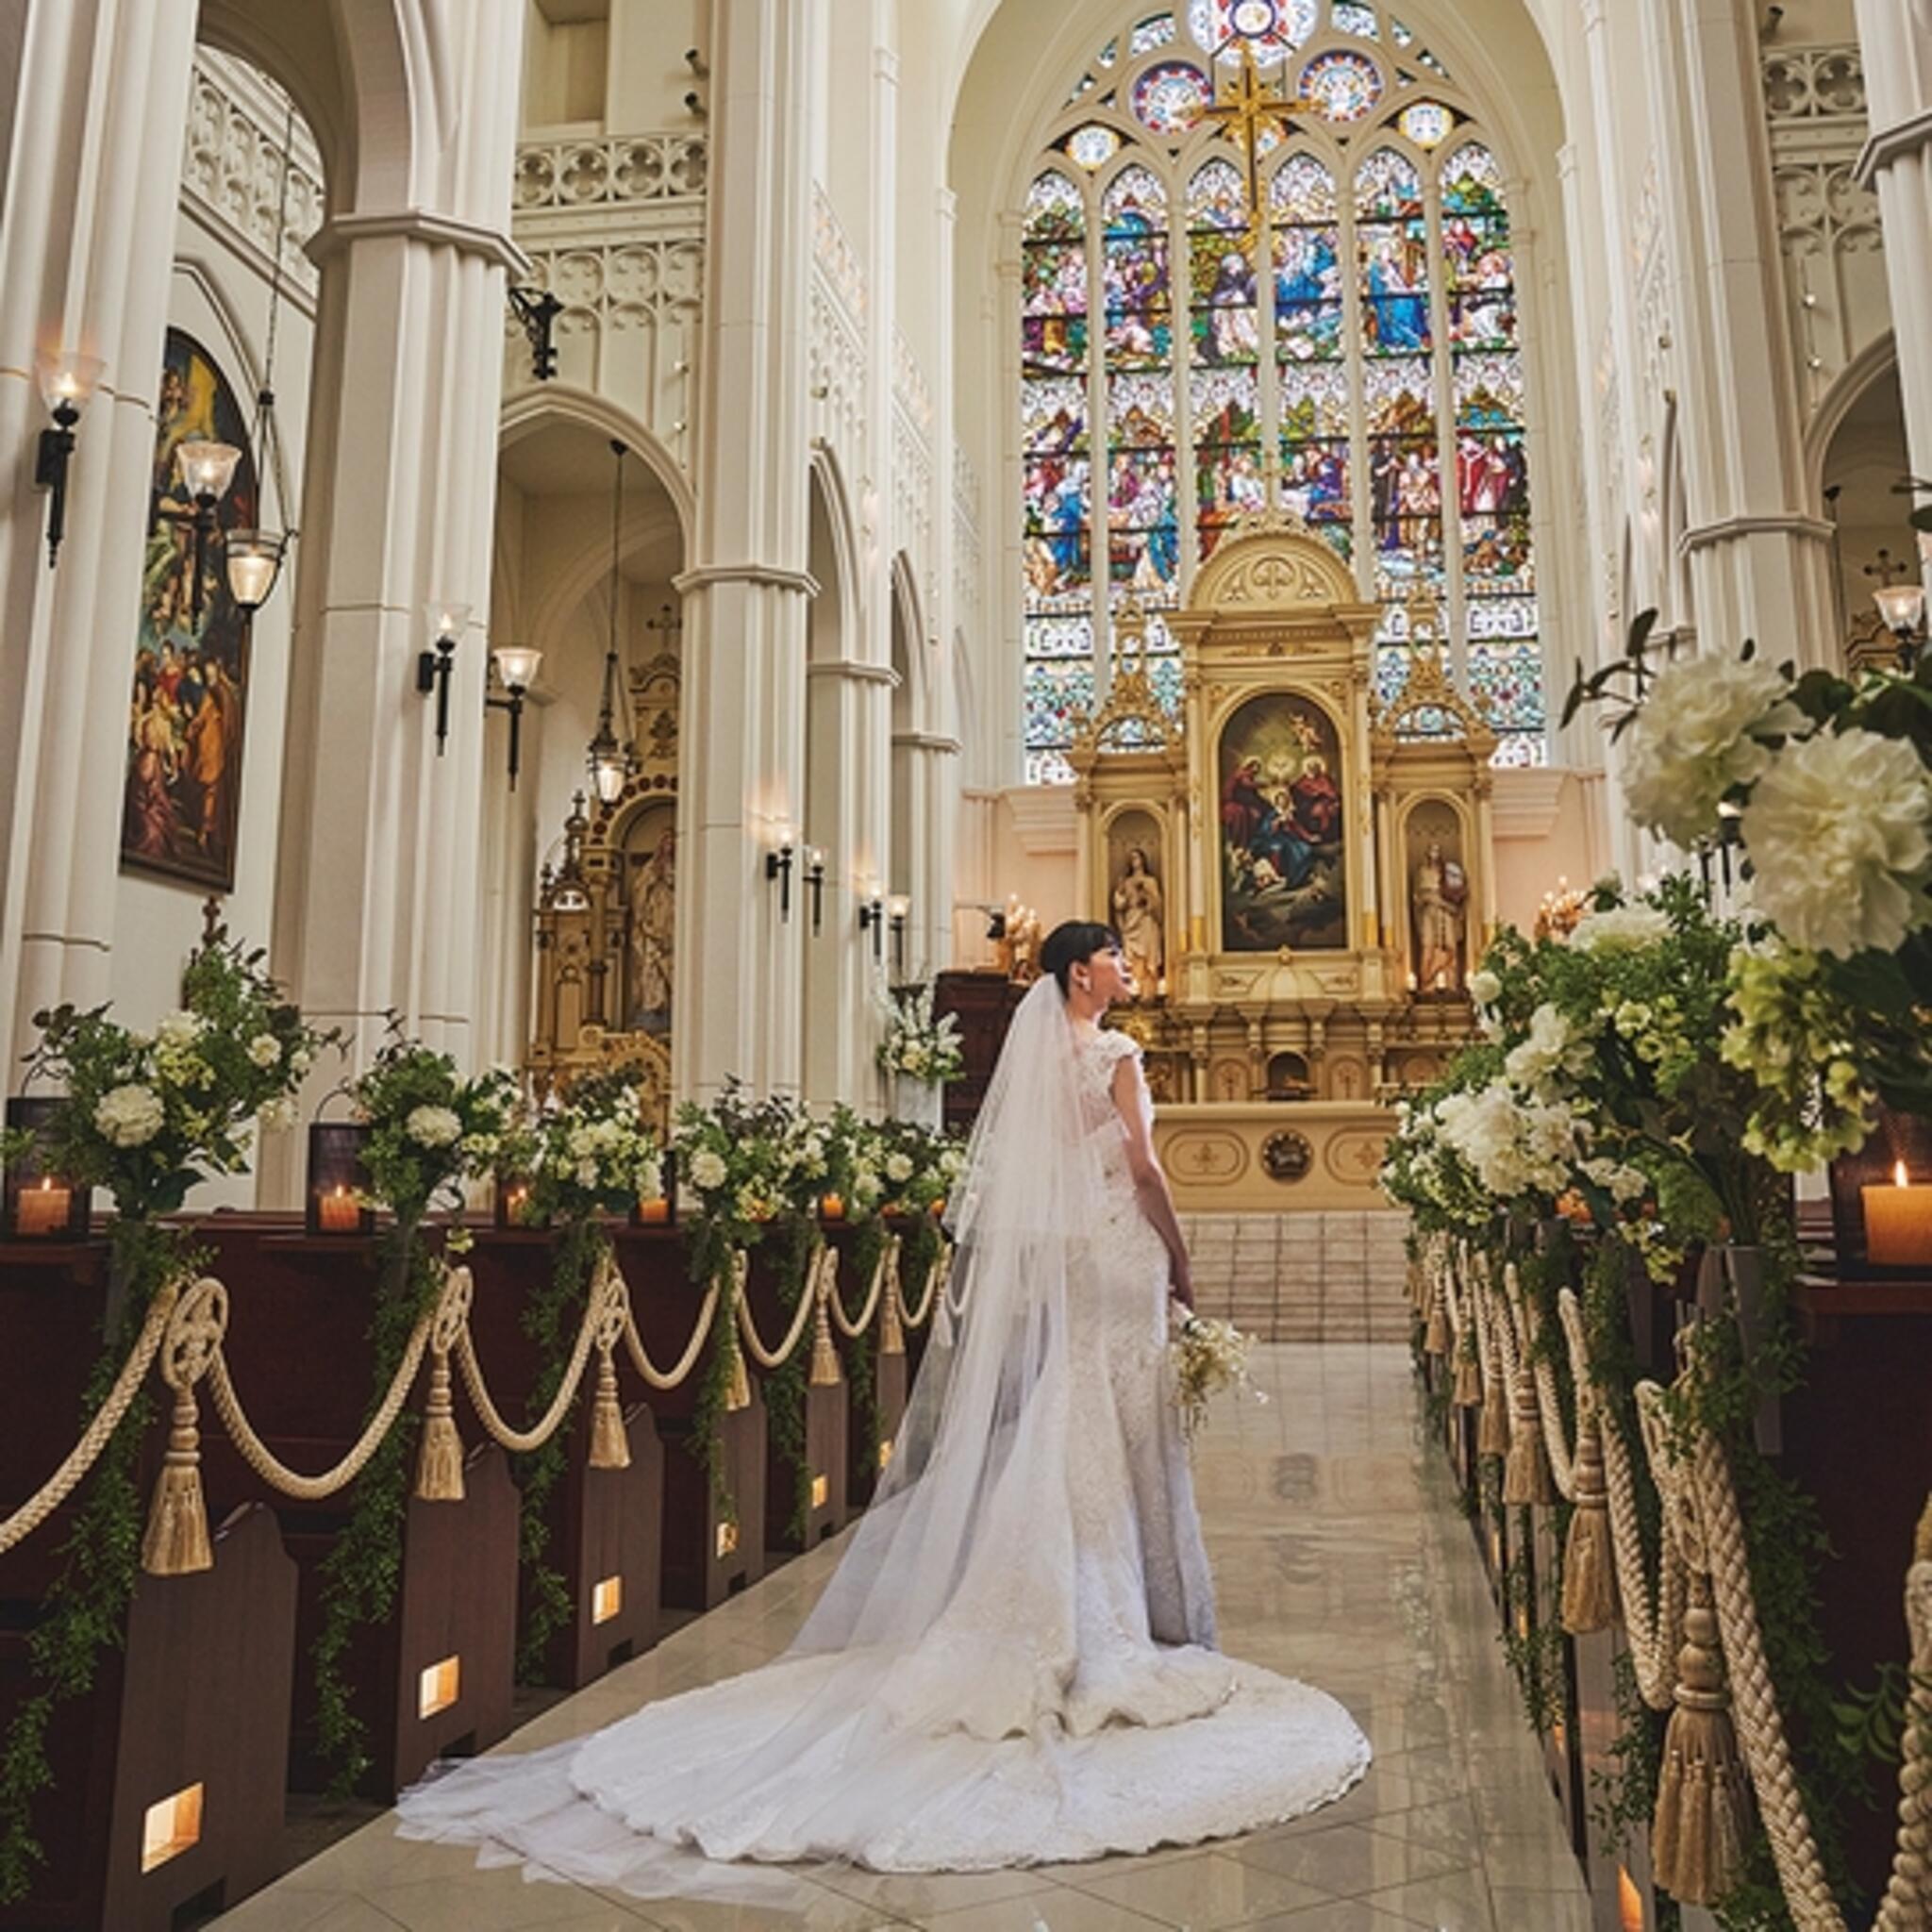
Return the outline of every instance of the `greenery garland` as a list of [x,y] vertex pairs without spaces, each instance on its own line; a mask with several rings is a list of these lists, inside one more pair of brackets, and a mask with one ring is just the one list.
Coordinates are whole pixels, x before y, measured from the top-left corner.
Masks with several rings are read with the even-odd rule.
[[[567,1467],[573,1424],[581,1401],[581,1388],[562,1424],[538,1450],[512,1459],[520,1491],[519,1556],[523,1574],[523,1621],[517,1654],[517,1679],[525,1685],[543,1682],[549,1649],[556,1633],[570,1623],[574,1607],[563,1574],[545,1560],[550,1541],[549,1503]],[[589,1217],[572,1217],[562,1226],[549,1280],[531,1295],[520,1318],[524,1333],[539,1349],[539,1362],[527,1406],[526,1428],[546,1413],[568,1367],[591,1281],[609,1250],[608,1238]]]
[[[845,1372],[852,1386],[859,1432],[858,1452],[866,1469],[877,1474],[883,1435],[883,1420],[878,1402],[877,1354],[871,1327],[845,1339]],[[884,1261],[891,1237],[881,1218],[874,1217],[861,1224],[856,1231],[851,1249],[852,1264],[861,1298],[868,1293],[875,1273]],[[882,1301],[875,1321],[882,1319]]]
[[[801,1550],[807,1546],[812,1504],[808,1429],[810,1349],[804,1340],[779,1367],[761,1375],[761,1385],[768,1416],[769,1445],[792,1474],[792,1504],[784,1532]],[[781,1216],[775,1227],[780,1247],[775,1263],[774,1287],[784,1321],[791,1319],[806,1290],[818,1233],[815,1217],[793,1209]]]

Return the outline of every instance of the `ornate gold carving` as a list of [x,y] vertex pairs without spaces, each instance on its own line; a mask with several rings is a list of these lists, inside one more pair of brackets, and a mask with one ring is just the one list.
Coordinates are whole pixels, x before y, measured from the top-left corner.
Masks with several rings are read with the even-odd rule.
[[1262,1145],[1260,1161],[1270,1177],[1284,1184],[1292,1184],[1306,1177],[1313,1165],[1314,1150],[1307,1136],[1294,1129],[1282,1129],[1269,1136]]
[[[1093,712],[1080,714],[1074,723],[1068,757],[1077,774],[1088,775],[1100,754],[1108,749],[1163,749],[1179,744],[1182,734],[1180,721],[1161,703],[1146,669],[1145,618],[1138,600],[1131,597],[1123,606],[1115,629],[1120,659],[1106,701]],[[1141,744],[1109,745],[1108,740],[1129,725],[1138,725],[1144,736]]]
[[1373,1179],[1385,1158],[1389,1136],[1382,1130],[1363,1127],[1342,1129],[1330,1138],[1323,1150],[1323,1164],[1333,1178],[1346,1185],[1358,1185]]
[[1249,1165],[1249,1152],[1239,1135],[1227,1130],[1188,1129],[1175,1132],[1167,1141],[1163,1159],[1169,1170],[1193,1182],[1227,1185],[1239,1180]]
[[1444,639],[1439,605],[1431,594],[1420,591],[1407,604],[1410,648],[1408,671],[1402,690],[1386,706],[1372,694],[1370,704],[1372,741],[1378,752],[1393,751],[1402,725],[1424,710],[1437,710],[1455,721],[1472,757],[1485,767],[1496,745],[1496,736],[1485,711],[1457,688],[1444,664]]

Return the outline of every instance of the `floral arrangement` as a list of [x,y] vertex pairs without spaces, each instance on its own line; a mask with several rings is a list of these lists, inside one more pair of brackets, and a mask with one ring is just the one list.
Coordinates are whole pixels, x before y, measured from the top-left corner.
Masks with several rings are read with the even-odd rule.
[[877,1064],[886,1072],[921,1081],[942,1083],[958,1080],[965,1069],[956,1016],[949,1014],[934,1018],[932,987],[922,986],[890,995],[881,1003],[886,1026],[877,1053]]
[[515,1080],[501,1069],[466,1078],[451,1057],[402,1036],[392,1018],[390,1038],[370,1067],[348,1086],[357,1116],[372,1129],[363,1156],[375,1201],[393,1208],[400,1221],[418,1221],[434,1207],[460,1208],[462,1181],[493,1173],[511,1124],[516,1099]]
[[566,1092],[516,1111],[509,1120],[495,1153],[500,1187],[515,1179],[524,1191],[519,1217],[531,1226],[580,1220],[599,1212],[626,1213],[640,1201],[657,1198],[663,1192],[663,1165],[656,1139],[644,1124],[638,1091],[618,1074],[575,1081]]
[[1169,1348],[1174,1381],[1174,1400],[1181,1415],[1184,1435],[1191,1445],[1206,1419],[1209,1399],[1225,1388],[1263,1404],[1267,1395],[1253,1383],[1249,1366],[1255,1341],[1228,1322],[1190,1313],[1171,1336]]
[[1878,1100],[1907,1111],[1932,1112],[1932,1045],[1919,1017],[1932,1000],[1932,662],[1907,671],[1870,669],[1852,678],[1760,662],[1748,643],[1736,660],[1706,656],[1655,664],[1649,642],[1655,612],[1635,624],[1624,657],[1574,684],[1564,716],[1600,700],[1620,706],[1611,733],[1624,743],[1625,793],[1637,821],[1686,849],[1740,848],[1755,928],[1732,965],[1723,1049],[1727,1062],[1751,1081],[1745,1142],[1783,1172],[1803,1172],[1861,1144],[1874,1129]]
[[217,938],[191,957],[182,978],[182,1005],[148,1031],[125,1026],[104,1007],[80,1011],[69,1004],[35,1015],[42,1038],[28,1059],[30,1077],[44,1076],[63,1089],[68,1102],[34,1139],[41,1158],[82,1185],[108,1189],[122,1217],[142,1219],[178,1210],[192,1188],[208,1175],[246,1172],[256,1125],[276,1129],[293,1124],[293,1094],[324,1046],[337,1038],[308,1025],[263,967],[264,955]]

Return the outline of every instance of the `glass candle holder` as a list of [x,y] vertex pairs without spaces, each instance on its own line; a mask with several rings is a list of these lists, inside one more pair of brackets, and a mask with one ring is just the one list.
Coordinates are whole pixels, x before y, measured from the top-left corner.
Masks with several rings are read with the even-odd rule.
[[[14,1241],[81,1241],[89,1237],[92,1191],[46,1165],[36,1152],[31,1151],[8,1163],[0,1204],[0,1236]],[[20,1096],[6,1101],[5,1121],[9,1131],[38,1132],[47,1124],[64,1102],[54,1096]]]
[[371,1130],[362,1122],[314,1122],[309,1125],[306,1225],[310,1236],[355,1238],[372,1236],[375,1227],[375,1213],[367,1204],[370,1178],[362,1157]]

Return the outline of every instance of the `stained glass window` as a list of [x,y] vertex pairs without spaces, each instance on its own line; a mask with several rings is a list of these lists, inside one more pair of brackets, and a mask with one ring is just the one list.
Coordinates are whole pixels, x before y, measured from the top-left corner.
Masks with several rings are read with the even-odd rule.
[[[1084,71],[1106,83],[1068,107],[1028,200],[1022,238],[1021,462],[1026,769],[1033,779],[1066,778],[1072,718],[1103,689],[1135,606],[1154,686],[1177,706],[1180,659],[1166,618],[1238,516],[1275,501],[1300,514],[1352,567],[1363,598],[1380,605],[1374,683],[1385,698],[1399,691],[1413,659],[1411,600],[1429,600],[1455,675],[1487,708],[1502,739],[1498,763],[1540,763],[1547,755],[1541,609],[1531,527],[1526,379],[1520,352],[1517,262],[1503,171],[1467,103],[1405,22],[1362,0],[1178,0],[1171,10],[1130,17]],[[1312,112],[1264,135],[1252,175],[1241,144],[1204,112],[1245,50],[1275,89],[1301,96]]]

